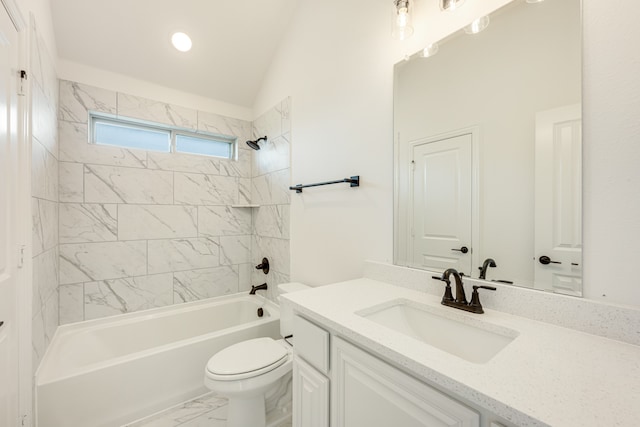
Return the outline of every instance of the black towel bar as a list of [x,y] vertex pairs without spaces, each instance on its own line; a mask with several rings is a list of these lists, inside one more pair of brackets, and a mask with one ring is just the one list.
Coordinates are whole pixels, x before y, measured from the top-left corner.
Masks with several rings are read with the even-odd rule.
[[346,178],[339,180],[324,182],[304,185],[300,184],[294,186],[290,186],[289,189],[294,190],[298,193],[302,193],[302,189],[304,188],[320,186],[342,183],[349,183],[351,187],[359,187],[360,181],[360,176],[351,176],[350,178]]

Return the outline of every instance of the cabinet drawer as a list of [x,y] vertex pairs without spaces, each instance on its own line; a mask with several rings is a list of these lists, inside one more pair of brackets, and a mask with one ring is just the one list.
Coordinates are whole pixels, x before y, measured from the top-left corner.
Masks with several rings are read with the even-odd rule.
[[329,333],[316,325],[299,316],[295,315],[293,321],[293,331],[294,351],[309,363],[324,374],[328,374],[329,368]]

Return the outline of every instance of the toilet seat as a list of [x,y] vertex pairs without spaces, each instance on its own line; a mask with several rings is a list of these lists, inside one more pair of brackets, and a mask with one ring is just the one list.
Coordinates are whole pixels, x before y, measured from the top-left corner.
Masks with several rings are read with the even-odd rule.
[[221,381],[234,381],[254,377],[273,370],[285,363],[288,359],[289,353],[285,347],[280,343],[268,337],[262,337],[241,342],[233,345],[222,350],[211,357],[206,367],[207,375],[210,379]]

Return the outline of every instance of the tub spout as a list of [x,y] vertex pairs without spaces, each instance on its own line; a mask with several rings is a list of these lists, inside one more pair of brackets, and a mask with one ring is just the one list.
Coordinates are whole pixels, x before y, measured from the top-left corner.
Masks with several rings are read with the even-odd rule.
[[251,295],[255,295],[256,291],[261,290],[267,290],[268,287],[266,282],[261,285],[256,286],[252,286],[251,291],[248,293]]

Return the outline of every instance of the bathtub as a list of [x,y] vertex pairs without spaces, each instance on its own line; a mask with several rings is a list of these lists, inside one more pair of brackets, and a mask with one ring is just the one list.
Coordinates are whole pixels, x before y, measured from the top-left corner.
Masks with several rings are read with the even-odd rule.
[[279,309],[274,303],[268,301],[264,307],[264,317],[258,318],[257,311],[265,299],[247,294],[238,294],[63,326],[58,328],[36,374],[37,427],[117,427],[208,392],[203,383],[205,364],[214,353],[232,344],[248,339],[266,336],[279,339]]

